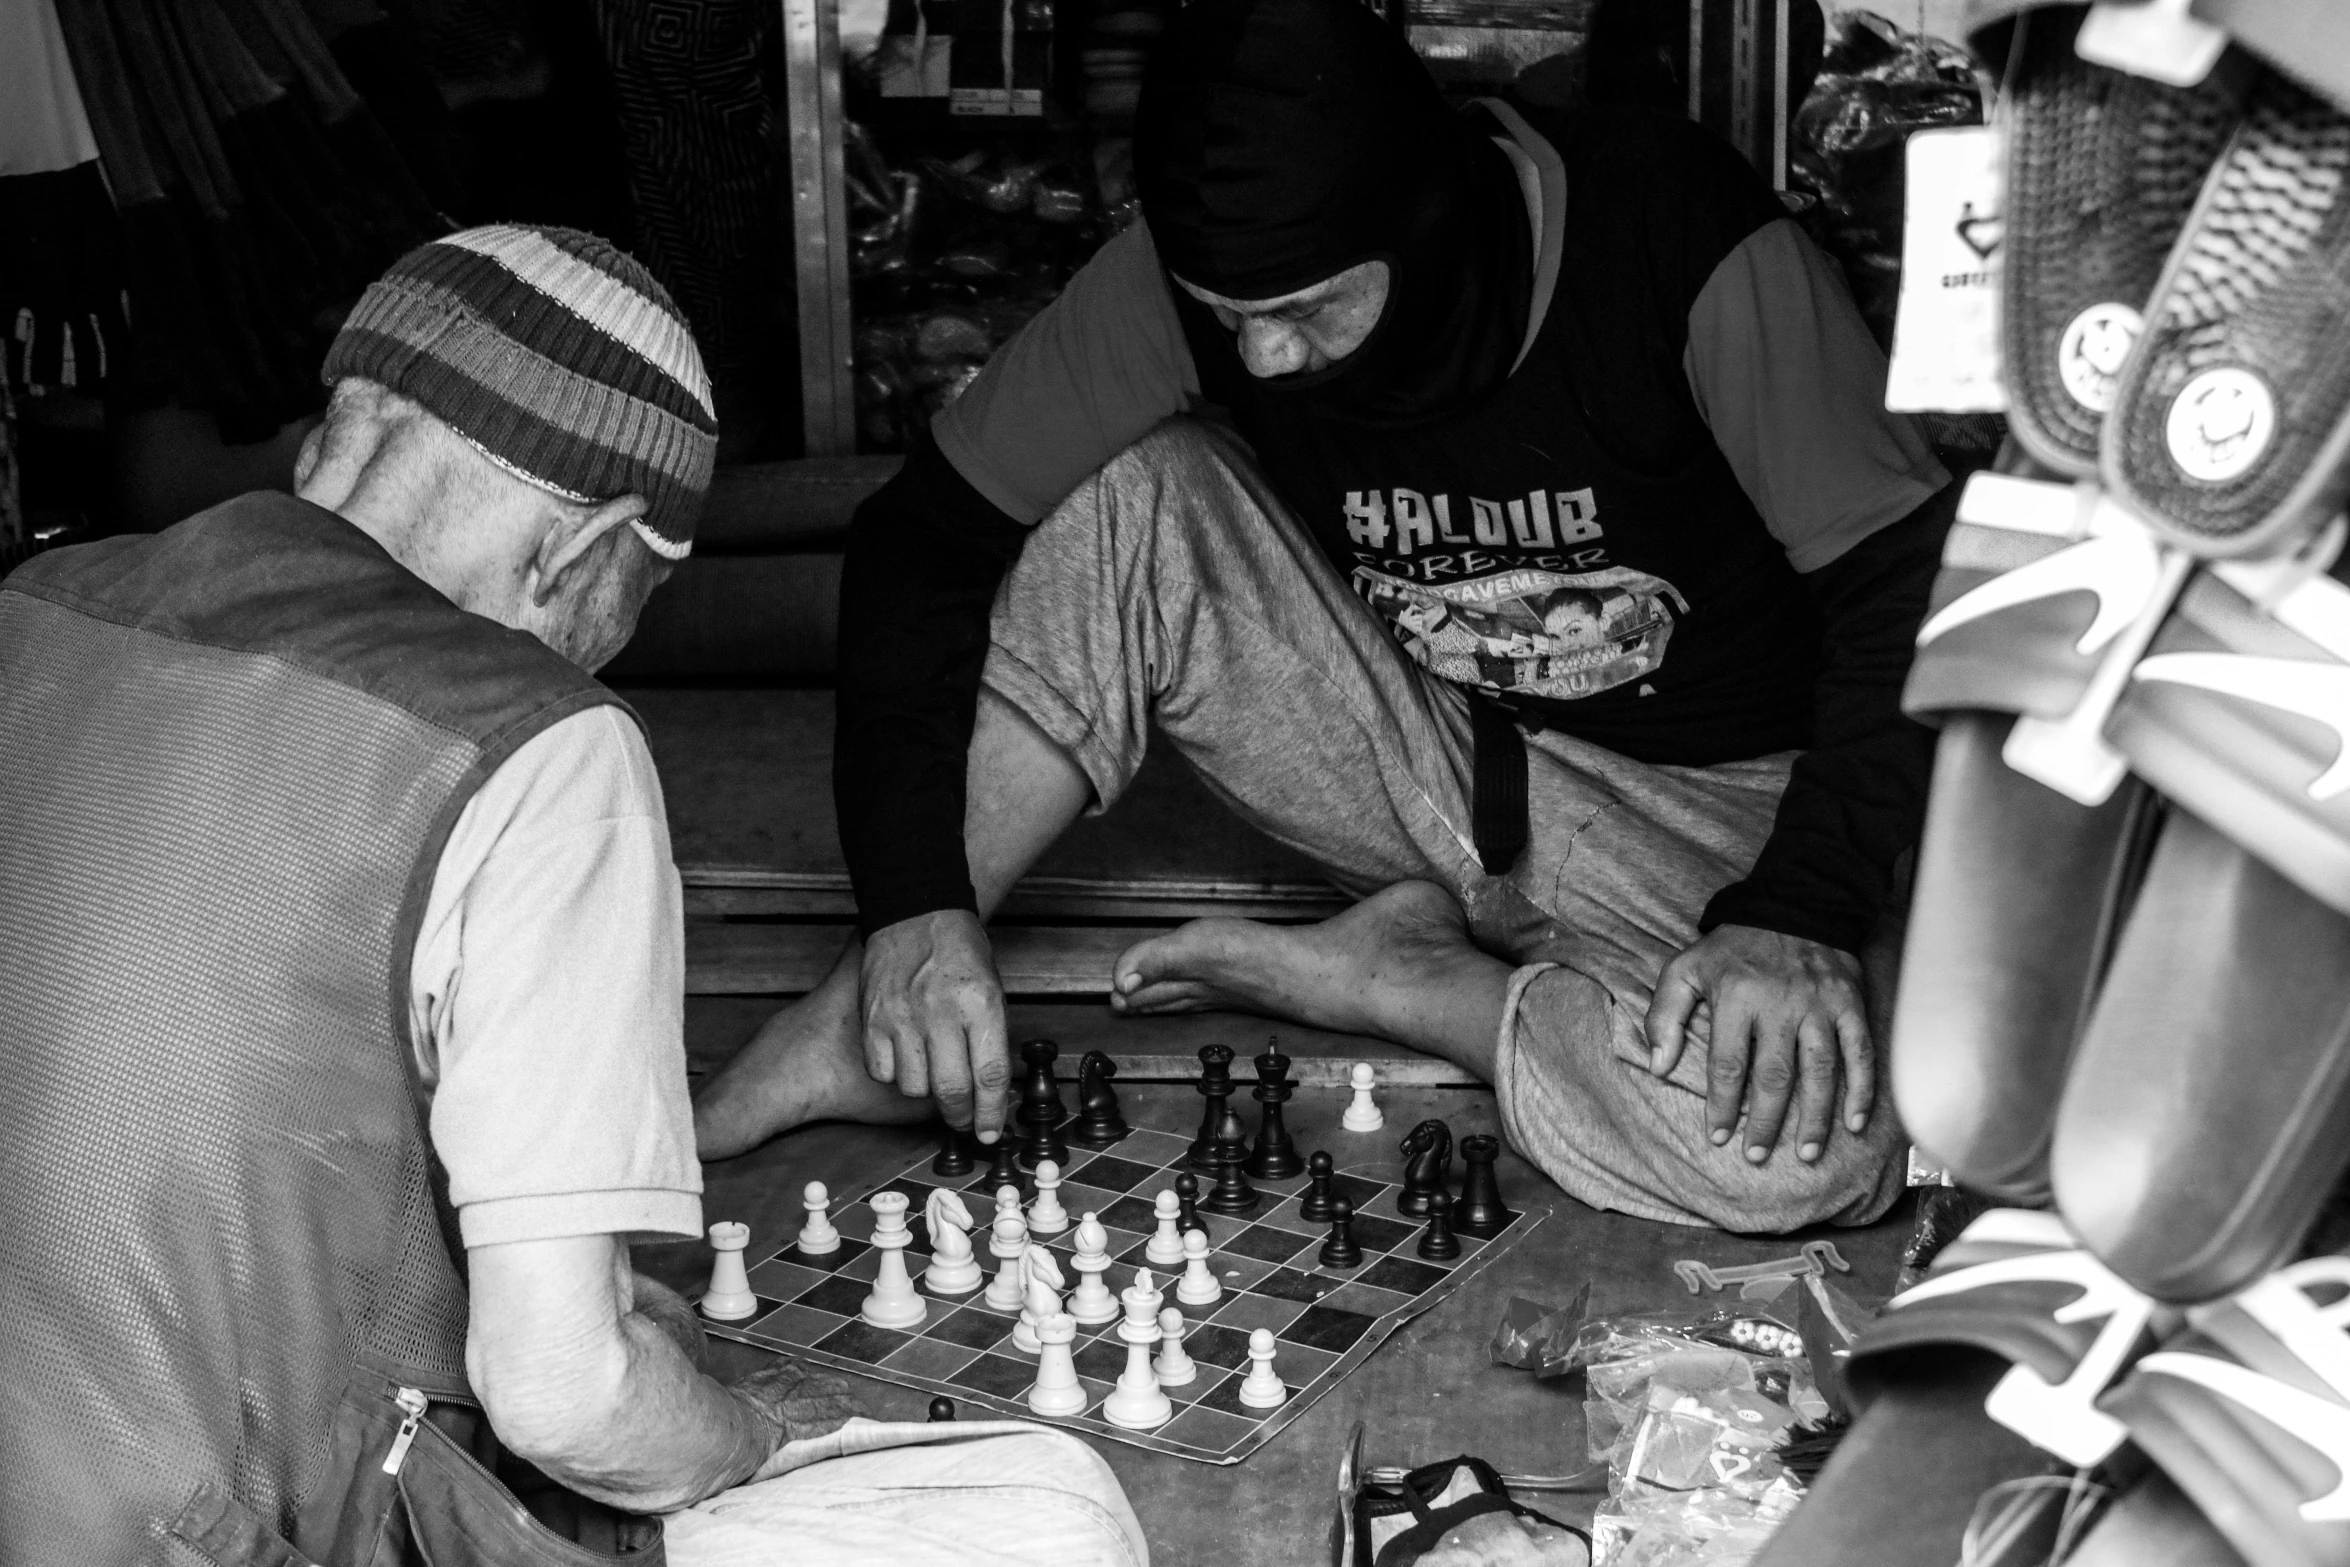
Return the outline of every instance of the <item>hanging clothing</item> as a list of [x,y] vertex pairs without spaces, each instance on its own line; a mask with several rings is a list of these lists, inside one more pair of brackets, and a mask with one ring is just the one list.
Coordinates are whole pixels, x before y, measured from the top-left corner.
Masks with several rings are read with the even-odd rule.
[[60,12],[66,47],[122,227],[136,376],[156,396],[213,413],[229,441],[261,439],[323,401],[316,368],[345,308],[391,260],[449,226],[426,199],[296,0],[193,0],[162,7],[137,0],[83,0]]

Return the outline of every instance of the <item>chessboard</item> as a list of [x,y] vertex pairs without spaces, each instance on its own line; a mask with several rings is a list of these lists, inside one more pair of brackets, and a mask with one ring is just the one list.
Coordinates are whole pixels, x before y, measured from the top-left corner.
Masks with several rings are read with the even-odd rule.
[[[984,1161],[967,1176],[936,1177],[928,1157],[854,1199],[837,1192],[830,1215],[842,1242],[829,1256],[806,1257],[789,1244],[748,1269],[759,1314],[734,1325],[706,1322],[709,1332],[1020,1419],[1034,1419],[1150,1450],[1214,1465],[1237,1464],[1278,1434],[1406,1322],[1436,1305],[1534,1229],[1543,1215],[1520,1213],[1492,1239],[1460,1235],[1458,1257],[1436,1262],[1415,1255],[1425,1225],[1399,1214],[1391,1162],[1350,1168],[1340,1147],[1330,1193],[1351,1200],[1361,1264],[1342,1269],[1323,1266],[1317,1257],[1330,1226],[1298,1217],[1308,1177],[1253,1181],[1261,1200],[1249,1214],[1199,1213],[1223,1296],[1212,1304],[1185,1307],[1185,1348],[1200,1372],[1188,1386],[1166,1388],[1177,1413],[1148,1432],[1122,1429],[1099,1415],[1128,1357],[1115,1323],[1079,1326],[1073,1360],[1088,1397],[1084,1412],[1066,1418],[1035,1416],[1024,1401],[1038,1364],[1010,1341],[1018,1313],[990,1309],[979,1290],[961,1298],[935,1295],[920,1281],[930,1245],[921,1215],[931,1191],[941,1185],[965,1192],[980,1262],[993,1275],[985,1228],[995,1205]],[[1043,1238],[1072,1284],[1075,1226],[1090,1211],[1108,1231],[1113,1264],[1102,1278],[1113,1294],[1131,1285],[1156,1225],[1152,1201],[1188,1168],[1189,1135],[1138,1124],[1106,1150],[1071,1149],[1059,1194],[1070,1228]],[[929,1309],[925,1322],[905,1331],[875,1327],[858,1315],[879,1266],[871,1196],[886,1189],[907,1196],[913,1240],[903,1254]],[[1238,1400],[1251,1332],[1260,1327],[1276,1333],[1275,1370],[1291,1393],[1277,1409],[1252,1409]],[[1151,1269],[1171,1306],[1178,1267]],[[1396,1133],[1374,1134],[1383,1153]]]

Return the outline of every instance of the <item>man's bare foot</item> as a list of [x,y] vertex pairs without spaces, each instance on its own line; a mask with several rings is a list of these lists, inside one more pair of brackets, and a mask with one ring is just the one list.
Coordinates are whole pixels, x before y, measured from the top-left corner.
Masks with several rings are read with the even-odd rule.
[[816,991],[778,1011],[695,1099],[694,1116],[699,1155],[706,1160],[740,1154],[795,1126],[820,1119],[842,1119],[871,1124],[906,1124],[927,1120],[937,1113],[930,1097],[906,1098],[892,1085],[875,1081],[866,1069],[858,1007],[861,946],[853,941]]
[[1443,1056],[1490,1080],[1502,1005],[1513,968],[1473,946],[1460,905],[1433,883],[1412,881],[1390,886],[1336,917],[1312,926],[1290,927],[1229,918],[1203,918],[1129,948],[1114,964],[1112,1007],[1131,1016],[1221,1009],[1249,1011],[1336,1031],[1371,1035]]

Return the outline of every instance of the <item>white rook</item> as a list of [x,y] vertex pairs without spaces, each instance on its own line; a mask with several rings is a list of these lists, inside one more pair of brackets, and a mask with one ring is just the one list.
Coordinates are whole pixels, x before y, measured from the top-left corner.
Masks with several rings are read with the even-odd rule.
[[710,1284],[699,1305],[704,1314],[716,1320],[735,1321],[757,1315],[758,1302],[748,1283],[744,1259],[750,1231],[745,1223],[722,1222],[709,1226],[708,1237],[716,1255]]

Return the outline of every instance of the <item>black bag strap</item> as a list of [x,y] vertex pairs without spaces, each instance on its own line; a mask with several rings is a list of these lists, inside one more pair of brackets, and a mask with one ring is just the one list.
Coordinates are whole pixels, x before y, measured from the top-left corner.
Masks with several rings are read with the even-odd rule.
[[1479,693],[1469,696],[1473,741],[1472,837],[1483,868],[1488,875],[1501,876],[1510,872],[1529,841],[1528,766],[1524,741],[1517,717],[1509,708]]

